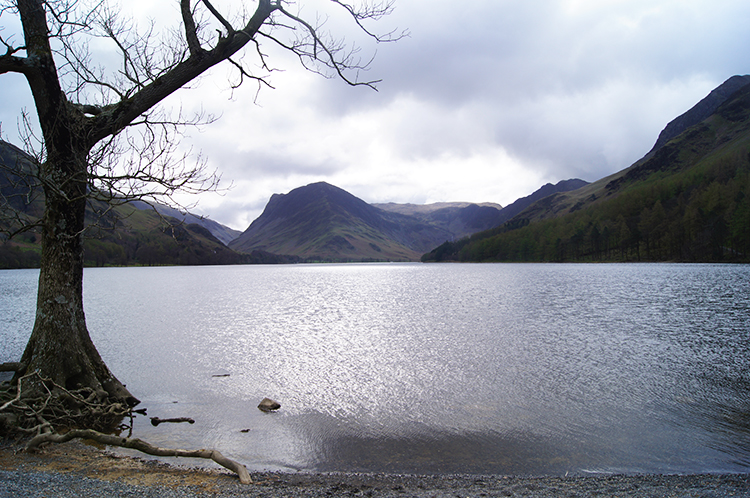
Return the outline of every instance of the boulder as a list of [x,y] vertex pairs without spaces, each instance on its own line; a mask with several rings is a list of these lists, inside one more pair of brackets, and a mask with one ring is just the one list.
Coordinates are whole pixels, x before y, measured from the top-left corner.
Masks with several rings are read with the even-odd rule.
[[261,411],[268,412],[274,411],[279,409],[282,406],[277,402],[268,398],[264,398],[260,403],[258,407]]

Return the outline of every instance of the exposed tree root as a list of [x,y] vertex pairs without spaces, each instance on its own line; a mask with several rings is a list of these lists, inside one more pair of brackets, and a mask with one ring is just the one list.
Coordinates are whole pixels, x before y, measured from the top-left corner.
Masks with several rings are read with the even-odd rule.
[[[51,442],[64,442],[77,438],[90,439],[106,445],[130,448],[155,456],[190,457],[209,459],[236,473],[243,484],[253,483],[247,470],[242,464],[225,457],[219,451],[202,449],[195,450],[172,449],[157,447],[136,438],[121,437],[101,432],[128,427],[120,425],[124,417],[133,417],[134,409],[126,404],[109,401],[106,393],[88,388],[70,391],[35,372],[21,376],[14,384],[7,382],[0,384],[0,436],[9,436],[21,439],[31,438],[26,447],[29,452],[38,449],[41,444]],[[28,395],[27,383],[34,386],[34,392],[38,392],[40,385],[46,393],[42,396]],[[160,422],[193,421],[185,418],[160,420]]]
[[19,373],[26,369],[26,364],[19,362],[8,362],[0,364],[0,372],[10,372],[10,371]]
[[[85,388],[74,390],[68,390],[34,371],[19,378],[15,384],[6,383],[0,384],[0,434],[31,436],[61,428],[84,427],[107,431],[117,428],[124,417],[132,415],[132,407],[122,403],[109,401],[106,392]],[[44,395],[28,394],[30,391],[35,393],[43,391]]]
[[153,456],[185,457],[209,459],[237,474],[242,484],[252,484],[252,480],[245,466],[226,457],[217,450],[208,450],[204,449],[196,450],[172,449],[158,447],[137,438],[127,438],[104,434],[90,429],[83,430],[77,429],[63,434],[49,433],[41,434],[32,438],[27,445],[26,451],[35,451],[40,445],[47,442],[62,443],[77,438],[89,439],[107,445],[134,449]]

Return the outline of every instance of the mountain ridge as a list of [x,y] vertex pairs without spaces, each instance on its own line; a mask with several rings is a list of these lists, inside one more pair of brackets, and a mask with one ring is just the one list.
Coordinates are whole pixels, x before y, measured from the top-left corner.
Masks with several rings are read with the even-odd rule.
[[[736,259],[749,256],[750,197],[747,170],[750,158],[750,76],[732,76],[693,107],[667,124],[651,150],[631,166],[592,183],[573,179],[548,184],[504,207],[493,203],[446,202],[423,205],[389,203],[372,205],[327,182],[312,183],[283,194],[273,194],[261,215],[234,239],[236,232],[213,221],[186,214],[167,227],[164,222],[176,213],[168,208],[142,209],[148,206],[132,206],[105,223],[120,232],[121,241],[114,240],[106,230],[87,244],[88,264],[220,264],[244,262],[349,261],[415,261],[422,255],[422,260],[539,260],[543,261],[594,260],[612,256],[614,246],[621,248],[616,260],[669,257],[678,260],[720,260],[728,254]],[[4,201],[30,216],[39,214],[39,203],[13,190],[24,180],[5,169],[7,182],[0,184]],[[20,247],[29,255],[38,246],[32,231],[14,242],[3,242],[1,249],[21,261]],[[20,149],[0,141],[0,158],[6,164],[19,154]],[[129,219],[131,227],[117,224],[119,219]],[[684,232],[676,235],[675,225]]]
[[259,248],[270,252],[289,254],[311,259],[344,261],[351,260],[383,260],[412,261],[418,258],[421,248],[430,246],[438,238],[449,235],[417,222],[412,218],[396,213],[389,213],[376,208],[347,192],[325,182],[318,182],[294,189],[288,193],[272,195],[262,214],[236,239],[229,243],[229,247],[242,253]]
[[[101,219],[93,212],[87,215],[92,227],[85,243],[86,266],[145,264],[215,264],[295,262],[304,261],[415,261],[426,251],[446,240],[453,240],[501,223],[503,207],[495,203],[444,202],[427,205],[399,204],[371,205],[343,190],[322,181],[284,194],[273,194],[262,215],[246,230],[245,239],[257,232],[262,232],[262,242],[249,247],[241,247],[240,233],[209,219],[195,216],[164,205],[135,201],[119,207]],[[31,232],[25,236],[5,242],[0,250],[0,267],[38,267],[38,237]],[[21,195],[15,189],[21,181],[13,176],[12,181],[0,182],[4,198],[31,216],[41,216],[41,203],[32,199],[43,194],[37,184],[33,196]],[[33,167],[34,161],[14,145],[2,142],[0,146],[3,164],[12,164],[22,158],[27,169]],[[334,229],[329,234],[323,225],[317,227],[309,221],[316,220]],[[298,225],[293,230],[282,225],[290,223]],[[101,205],[99,212],[108,212]],[[547,185],[535,194],[551,187]]]
[[668,123],[660,133],[652,149],[645,156],[647,158],[672,139],[676,137],[687,129],[699,123],[715,113],[719,106],[738,90],[750,83],[750,75],[734,75],[713,90],[705,97],[687,111]]
[[168,206],[161,204],[151,204],[141,201],[135,201],[131,204],[138,209],[153,210],[162,215],[178,220],[183,223],[188,224],[196,224],[208,230],[212,236],[219,240],[222,244],[226,245],[232,240],[242,233],[207,217],[200,216]]
[[[337,187],[323,181],[292,189],[288,194],[273,194],[261,215],[236,239],[229,243],[229,247],[238,252],[259,250],[296,256],[308,261],[417,261],[421,255],[444,241],[457,239],[502,224],[504,208],[494,203],[443,202],[424,205],[389,203],[370,204]],[[519,206],[550,191],[565,190],[587,183],[581,180],[562,181],[556,186],[546,185],[533,194],[517,201]]]
[[[554,194],[532,204],[502,226],[480,233],[458,243],[446,243],[423,256],[422,261],[743,261],[750,261],[750,121],[750,83],[724,97],[709,116],[685,129],[629,167],[574,191]],[[729,78],[741,82],[749,77]],[[701,114],[692,112],[693,119]],[[671,134],[662,132],[662,138]]]

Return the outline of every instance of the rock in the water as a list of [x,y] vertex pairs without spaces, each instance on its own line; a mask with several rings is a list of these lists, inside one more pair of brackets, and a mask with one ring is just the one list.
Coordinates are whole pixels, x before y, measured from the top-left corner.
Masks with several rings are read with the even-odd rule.
[[268,398],[264,398],[257,407],[262,411],[267,412],[277,410],[282,406],[277,402]]

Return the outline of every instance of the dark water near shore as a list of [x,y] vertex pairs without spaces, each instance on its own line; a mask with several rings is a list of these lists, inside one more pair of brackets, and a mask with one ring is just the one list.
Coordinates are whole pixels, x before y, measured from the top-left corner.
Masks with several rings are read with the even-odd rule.
[[[90,334],[110,368],[142,402],[152,417],[192,417],[197,423],[152,427],[144,416],[136,418],[134,434],[156,444],[179,447],[213,447],[255,469],[429,473],[580,474],[607,472],[691,473],[706,472],[750,472],[750,266],[651,264],[605,265],[494,264],[490,265],[355,264],[325,265],[132,268],[86,269],[85,304]],[[33,324],[37,271],[1,271],[0,278],[0,361],[18,360]],[[264,414],[254,407],[267,395],[283,404],[279,413]]]

